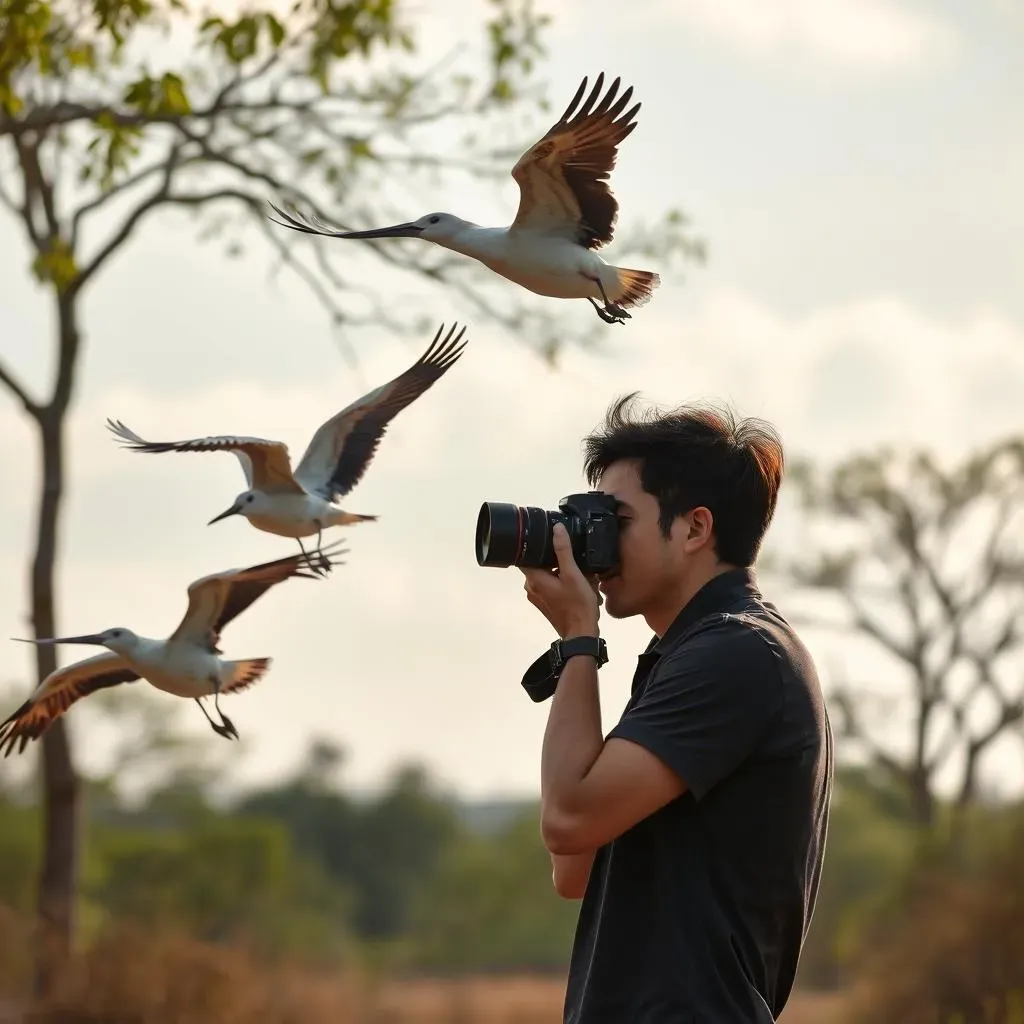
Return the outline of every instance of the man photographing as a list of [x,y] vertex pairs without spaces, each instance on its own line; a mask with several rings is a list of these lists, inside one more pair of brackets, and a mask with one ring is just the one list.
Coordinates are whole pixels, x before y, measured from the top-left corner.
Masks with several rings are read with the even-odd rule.
[[[607,495],[618,521],[618,564],[598,580],[580,571],[569,535],[560,522],[551,530],[557,569],[523,568],[527,596],[557,631],[551,701],[541,756],[541,827],[559,895],[583,899],[570,961],[564,1024],[763,1024],[777,1020],[790,995],[820,878],[833,774],[832,735],[812,659],[788,623],[759,592],[753,565],[775,508],[784,468],[783,447],[769,424],[694,405],[663,415],[632,415],[633,395],[614,404],[603,427],[585,440],[584,470],[591,487]],[[642,615],[655,635],[638,660],[628,706],[606,739],[602,734],[597,672],[607,653],[599,633],[600,598],[612,619]]]

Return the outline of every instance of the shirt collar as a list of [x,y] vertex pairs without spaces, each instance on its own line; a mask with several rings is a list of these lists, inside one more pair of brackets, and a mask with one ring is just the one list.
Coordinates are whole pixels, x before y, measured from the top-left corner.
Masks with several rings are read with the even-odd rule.
[[751,567],[740,567],[723,572],[706,582],[683,607],[660,639],[653,638],[647,650],[664,654],[682,634],[700,619],[717,610],[725,610],[733,606],[745,595],[759,600],[761,595],[757,585],[755,570]]

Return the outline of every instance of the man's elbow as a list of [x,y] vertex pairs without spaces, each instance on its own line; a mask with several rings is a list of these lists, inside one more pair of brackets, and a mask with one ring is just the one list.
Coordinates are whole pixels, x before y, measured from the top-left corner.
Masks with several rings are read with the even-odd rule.
[[594,848],[594,844],[586,832],[584,825],[579,816],[567,814],[563,809],[547,806],[542,809],[541,818],[541,831],[542,839],[549,853],[558,856],[580,854]]

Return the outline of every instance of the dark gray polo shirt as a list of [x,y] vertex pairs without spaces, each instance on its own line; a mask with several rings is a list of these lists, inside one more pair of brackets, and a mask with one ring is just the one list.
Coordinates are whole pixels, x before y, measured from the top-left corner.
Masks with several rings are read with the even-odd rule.
[[580,912],[571,958],[563,1021],[567,1024],[768,1024],[778,1018],[791,992],[820,877],[833,773],[832,736],[815,669],[806,649],[774,606],[762,599],[752,570],[738,569],[717,576],[693,597],[660,640],[656,636],[639,658],[629,703],[609,737],[622,737],[646,747],[670,766],[687,785],[687,792],[597,851]]

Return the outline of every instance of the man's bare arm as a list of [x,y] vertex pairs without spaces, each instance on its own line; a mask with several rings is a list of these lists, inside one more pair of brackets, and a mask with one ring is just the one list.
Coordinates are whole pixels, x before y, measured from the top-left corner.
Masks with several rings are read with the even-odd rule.
[[597,850],[593,850],[577,854],[551,854],[553,884],[558,895],[565,899],[574,900],[582,899],[586,889],[595,856]]

